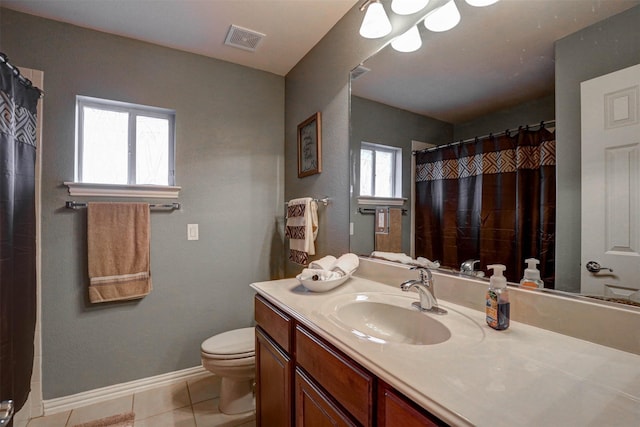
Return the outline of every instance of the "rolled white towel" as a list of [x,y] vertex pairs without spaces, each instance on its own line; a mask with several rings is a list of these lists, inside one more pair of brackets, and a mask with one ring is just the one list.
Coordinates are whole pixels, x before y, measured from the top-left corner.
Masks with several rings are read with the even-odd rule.
[[316,260],[311,262],[308,267],[311,269],[329,270],[328,271],[332,270],[336,263],[337,259],[333,255],[328,255]]
[[323,281],[339,279],[342,275],[337,272],[319,269],[304,268],[298,276],[299,280],[314,280]]
[[352,253],[347,253],[338,258],[332,270],[339,273],[341,276],[348,275],[352,273],[358,268],[359,264],[359,260],[358,256]]
[[411,257],[403,253],[395,253],[389,252],[375,251],[371,253],[371,257],[379,258],[391,261],[400,262],[405,264],[409,264],[414,261]]
[[421,266],[421,267],[434,268],[439,268],[441,264],[437,261],[430,261],[429,259],[422,257],[418,257],[415,262],[415,264]]

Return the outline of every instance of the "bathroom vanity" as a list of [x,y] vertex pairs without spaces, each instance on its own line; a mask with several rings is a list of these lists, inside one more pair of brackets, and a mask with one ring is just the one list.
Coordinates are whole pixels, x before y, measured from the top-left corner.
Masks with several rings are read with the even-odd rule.
[[[382,263],[372,267],[364,262],[356,275],[339,287],[326,293],[311,293],[293,279],[255,283],[250,286],[258,292],[255,299],[257,373],[257,418],[259,426],[328,425],[392,426],[477,425],[507,426],[522,425],[638,425],[640,415],[640,355],[533,326],[513,317],[509,330],[497,332],[486,325],[481,301],[473,301],[487,290],[483,282],[434,276],[439,304],[449,312],[441,316],[417,312],[410,304],[418,299],[418,293],[400,291],[399,283],[416,275],[416,271],[388,269]],[[530,291],[517,297],[515,308],[524,311],[523,299],[542,297]],[[557,321],[568,323],[571,315]]]
[[255,305],[257,326],[256,331],[257,381],[257,419],[261,426],[322,425],[355,426],[360,425],[391,426],[391,420],[404,426],[436,426],[445,424],[397,392],[390,386],[301,323],[293,319],[292,315],[282,311],[260,296],[256,296]]

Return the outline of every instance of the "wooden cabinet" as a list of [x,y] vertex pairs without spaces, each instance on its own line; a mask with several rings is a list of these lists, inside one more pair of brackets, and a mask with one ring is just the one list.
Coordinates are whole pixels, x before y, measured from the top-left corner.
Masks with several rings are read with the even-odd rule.
[[280,426],[287,427],[292,426],[292,405],[291,374],[293,367],[290,357],[279,349],[264,333],[258,326],[256,332],[256,387],[257,391],[256,408],[257,417],[259,426]]
[[281,311],[258,295],[255,299],[254,310],[256,323],[282,348],[285,353],[291,353],[292,329],[293,322],[291,317]]
[[260,296],[255,298],[256,336],[256,395],[257,427],[283,427],[298,426],[302,427],[347,426],[413,427],[446,426],[442,422],[386,384],[326,341]]
[[257,426],[268,427],[276,426],[289,427],[293,425],[293,387],[292,382],[293,362],[291,357],[285,349],[290,347],[290,318],[257,296],[255,301],[256,325],[256,410]]
[[307,427],[347,427],[356,426],[332,399],[327,395],[300,369],[296,369],[295,378],[295,425]]
[[373,425],[373,391],[374,377],[369,373],[333,349],[322,340],[306,329],[298,325],[295,332],[296,364],[305,371],[362,425],[367,426]]
[[377,405],[377,425],[380,427],[431,427],[446,426],[446,424],[422,409],[381,381],[379,383]]

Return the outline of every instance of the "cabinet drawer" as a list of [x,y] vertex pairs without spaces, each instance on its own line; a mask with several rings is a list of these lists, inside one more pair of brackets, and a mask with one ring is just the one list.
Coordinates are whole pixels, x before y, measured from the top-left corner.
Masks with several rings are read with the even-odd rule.
[[296,354],[296,362],[347,411],[360,423],[365,426],[372,426],[373,390],[374,379],[370,374],[337,352],[309,331],[298,325],[295,332]]
[[446,424],[414,403],[398,393],[380,380],[378,390],[378,427],[390,427],[400,425],[404,427],[444,427],[448,425]]
[[345,427],[357,427],[338,407],[336,407],[333,403],[307,376],[298,369],[296,369],[295,378],[296,426],[322,426]]
[[255,296],[255,320],[270,337],[288,353],[291,353],[291,337],[292,319],[260,296]]

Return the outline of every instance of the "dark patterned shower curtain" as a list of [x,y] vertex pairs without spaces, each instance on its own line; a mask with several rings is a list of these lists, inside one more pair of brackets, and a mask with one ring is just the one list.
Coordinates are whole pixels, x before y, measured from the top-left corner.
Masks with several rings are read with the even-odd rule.
[[36,106],[41,93],[22,77],[16,68],[6,64],[6,55],[0,62],[0,401],[13,399],[16,411],[22,407],[27,399],[30,389],[34,349],[34,335],[36,315],[35,179],[36,137]]
[[455,145],[439,149],[416,153],[416,234],[415,238],[416,256],[422,256],[432,260],[440,260],[442,265],[458,268],[463,261],[478,258],[483,268],[490,264],[498,263],[507,265],[506,276],[509,281],[519,282],[524,272],[526,258],[540,259],[539,269],[546,288],[553,288],[555,269],[555,135],[542,127],[538,130],[521,129],[512,135],[491,136],[474,142]]

